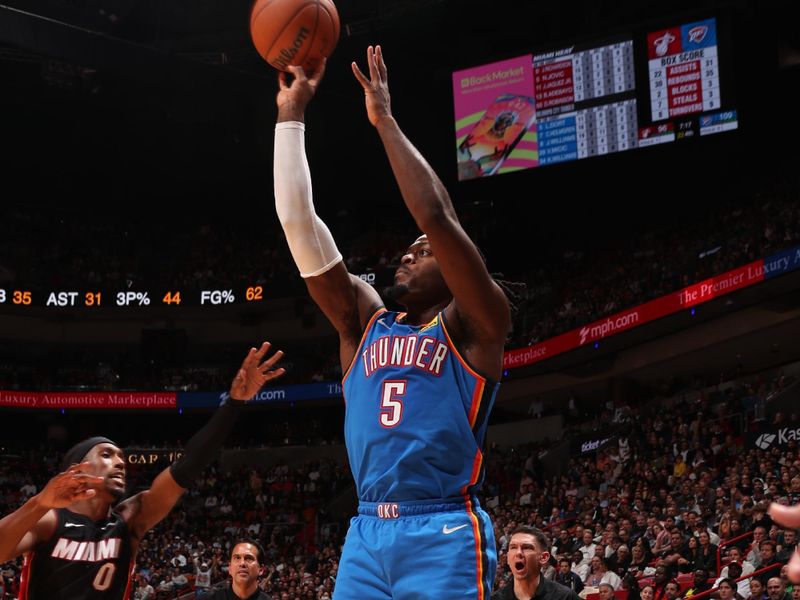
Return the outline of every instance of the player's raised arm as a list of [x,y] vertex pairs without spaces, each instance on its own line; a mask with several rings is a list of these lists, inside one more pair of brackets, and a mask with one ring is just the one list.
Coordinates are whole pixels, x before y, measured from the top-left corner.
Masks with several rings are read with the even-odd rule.
[[256,394],[262,386],[284,374],[284,368],[273,368],[283,355],[280,350],[265,361],[265,356],[271,345],[265,341],[259,349],[251,348],[233,380],[229,393],[224,395],[223,402],[206,425],[187,442],[183,456],[158,475],[149,489],[134,496],[119,505],[118,510],[126,520],[134,536],[138,539],[168,514],[186,489],[190,487],[209,463],[214,459],[235,423],[242,406]]
[[274,160],[274,186],[276,210],[293,257],[312,297],[339,333],[343,368],[351,361],[366,321],[382,304],[378,295],[368,284],[348,274],[330,230],[315,212],[312,194],[311,178],[305,151],[305,110],[324,75],[325,61],[308,78],[301,67],[290,67],[292,80],[290,85],[287,73],[281,72],[279,76],[279,91],[277,95],[278,117],[275,133]]
[[367,51],[368,78],[361,72],[356,63],[352,64],[353,73],[364,89],[368,118],[379,134],[406,205],[421,231],[427,235],[431,248],[439,263],[442,274],[454,298],[458,315],[468,323],[477,341],[497,343],[504,341],[510,326],[510,309],[503,292],[491,277],[479,252],[461,226],[444,185],[424,158],[403,133],[392,115],[388,82],[388,73],[380,45],[374,48],[370,46]]

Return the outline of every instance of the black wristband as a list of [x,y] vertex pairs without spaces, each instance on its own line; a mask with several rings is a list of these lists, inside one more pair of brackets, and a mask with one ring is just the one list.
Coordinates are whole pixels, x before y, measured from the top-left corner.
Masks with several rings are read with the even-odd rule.
[[234,425],[241,408],[246,402],[233,399],[226,393],[221,395],[221,404],[207,424],[191,437],[184,450],[184,455],[170,466],[170,470],[175,481],[183,488],[189,488],[216,456]]

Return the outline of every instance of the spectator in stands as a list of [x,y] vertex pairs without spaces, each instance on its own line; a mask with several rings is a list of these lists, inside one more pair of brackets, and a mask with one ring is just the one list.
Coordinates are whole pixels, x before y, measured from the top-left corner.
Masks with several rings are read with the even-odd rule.
[[28,475],[25,480],[25,483],[20,489],[21,494],[23,499],[27,499],[33,496],[37,493],[37,487],[33,483],[31,477]]
[[555,558],[551,555],[547,563],[541,567],[541,573],[542,577],[550,580],[554,580],[557,572],[557,564]]
[[[742,576],[742,565],[738,562],[732,561],[727,565],[728,573],[727,577],[721,577],[714,583],[715,587],[718,587],[724,580],[729,579],[735,582]],[[743,579],[734,586],[738,594],[743,598],[747,598],[750,596],[751,592],[748,579]]]
[[746,560],[753,565],[755,569],[759,569],[762,565],[762,560],[760,552],[760,543],[766,539],[766,529],[762,526],[756,526],[753,530],[753,541],[750,550],[746,556]]
[[176,598],[186,592],[189,586],[189,581],[185,574],[178,568],[173,568],[171,580],[172,588],[172,592]]
[[689,534],[687,543],[686,544],[686,553],[684,557],[689,565],[694,569],[698,568],[704,568],[703,560],[701,556],[700,544],[696,536]]
[[765,568],[771,565],[775,565],[772,568],[760,574],[761,577],[768,579],[768,593],[770,593],[769,586],[769,580],[772,578],[780,578],[781,565],[777,563],[775,548],[775,543],[768,539],[761,542],[759,549],[762,563],[760,568]]
[[788,563],[797,546],[795,529],[786,529],[783,534],[783,539],[776,557],[779,562],[784,563]]
[[670,549],[670,535],[662,524],[657,522],[652,525],[651,532],[648,542],[649,541],[652,555],[658,556]]
[[716,574],[717,568],[717,546],[711,543],[710,536],[707,531],[701,531],[698,538],[699,544],[699,549],[698,556],[694,564],[694,569],[705,569],[710,574]]
[[669,572],[670,574],[669,565],[664,561],[662,559],[656,567],[653,578],[653,600],[664,600],[665,596],[665,587],[669,580]]
[[194,584],[196,591],[197,597],[200,598],[208,591],[211,586],[212,580],[212,566],[205,562],[201,562],[199,557],[194,557],[195,575]]
[[606,560],[603,557],[595,555],[591,560],[590,565],[591,566],[589,575],[583,580],[586,586],[598,587],[602,583],[607,583],[611,584],[614,590],[620,589],[621,585],[621,580],[617,574],[609,570]]
[[673,468],[673,476],[678,479],[682,479],[686,472],[687,466],[683,455],[679,453],[675,458],[675,462]]
[[608,583],[601,583],[598,587],[599,600],[612,600],[614,597],[614,589],[612,585]]
[[569,559],[563,556],[559,561],[559,568],[555,577],[555,581],[573,590],[576,594],[580,594],[584,586],[583,582],[579,576],[571,570],[571,564]]
[[594,532],[590,529],[584,529],[582,536],[582,545],[579,549],[583,556],[582,564],[589,565],[591,560],[595,553],[597,547],[594,541]]
[[770,600],[791,600],[790,595],[786,591],[784,581],[778,576],[774,576],[767,580],[767,593]]
[[680,586],[676,580],[672,579],[667,582],[664,591],[665,591],[664,596],[665,600],[677,600],[680,596]]
[[640,600],[640,585],[638,580],[631,573],[627,573],[622,579],[622,583],[621,590],[627,594],[627,600]]
[[668,548],[661,552],[661,557],[664,559],[676,569],[689,570],[689,562],[686,557],[688,549],[682,533],[677,527],[673,527],[670,531],[670,543]]
[[573,553],[572,561],[572,566],[571,570],[581,578],[581,581],[585,581],[590,571],[589,565],[583,562],[583,554],[579,549]]
[[554,544],[557,555],[562,556],[564,555],[571,556],[576,548],[575,546],[576,542],[575,538],[570,533],[566,527],[561,529],[560,533]]
[[620,544],[617,548],[616,553],[609,558],[608,561],[610,568],[622,578],[628,570],[632,559],[628,546],[624,544]]
[[630,564],[629,565],[628,570],[638,578],[644,577],[649,565],[649,561],[642,544],[636,543],[633,547]]
[[732,543],[732,546],[738,547],[743,550],[745,550],[749,544],[748,540],[741,537],[744,532],[741,526],[741,521],[737,518],[731,518],[730,523],[730,538],[732,539],[741,538]]
[[719,582],[718,591],[719,600],[743,600],[736,590],[736,582],[730,578],[724,578]]
[[688,598],[702,593],[712,588],[708,581],[708,572],[703,569],[696,569],[693,573],[693,582],[691,587],[687,589],[684,594],[684,598]]
[[640,600],[654,600],[654,585],[646,584],[641,588],[640,593]]
[[136,590],[133,594],[133,600],[153,600],[156,596],[156,592],[141,573],[136,576],[136,583],[137,585]]
[[767,596],[765,587],[762,580],[758,577],[754,577],[749,580],[751,593],[747,600],[767,600]]
[[[745,576],[749,575],[755,571],[754,565],[744,560],[742,556],[743,554],[742,550],[736,546],[732,546],[728,551],[729,562],[735,562],[740,564],[742,569],[741,576]],[[720,577],[728,577],[727,564],[720,572]]]

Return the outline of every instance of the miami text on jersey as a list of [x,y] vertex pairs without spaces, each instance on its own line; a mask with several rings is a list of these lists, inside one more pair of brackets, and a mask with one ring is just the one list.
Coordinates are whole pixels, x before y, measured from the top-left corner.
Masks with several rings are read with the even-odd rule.
[[121,546],[121,538],[110,538],[98,541],[81,541],[62,537],[57,542],[51,554],[52,558],[58,558],[75,561],[96,562],[118,558]]

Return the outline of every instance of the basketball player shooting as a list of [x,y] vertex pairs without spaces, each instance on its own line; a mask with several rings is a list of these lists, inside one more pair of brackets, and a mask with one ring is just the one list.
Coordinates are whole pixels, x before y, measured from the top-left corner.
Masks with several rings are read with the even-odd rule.
[[488,599],[497,563],[491,522],[474,497],[483,475],[483,445],[488,417],[501,377],[503,346],[510,327],[510,306],[502,288],[490,275],[478,250],[462,228],[444,185],[399,127],[391,112],[387,72],[380,46],[367,48],[368,78],[353,62],[352,71],[365,92],[367,116],[381,138],[405,204],[422,233],[407,249],[388,292],[406,311],[388,312],[375,289],[347,271],[329,229],[315,213],[309,171],[304,148],[304,112],[322,79],[325,63],[307,77],[302,68],[290,67],[292,80],[284,73],[279,74],[278,115],[275,137],[274,174],[276,208],[292,254],[311,295],[338,332],[346,404],[345,431],[347,449],[359,499],[358,515],[351,521],[337,575],[334,600],[358,599],[453,598]]
[[280,351],[263,361],[270,344],[266,342],[257,350],[252,348],[244,360],[220,406],[207,424],[188,441],[182,457],[158,475],[149,489],[120,502],[125,492],[125,455],[118,445],[104,437],[93,437],[76,444],[64,457],[65,470],[51,479],[42,490],[18,509],[0,520],[0,563],[25,554],[25,563],[22,574],[20,600],[128,600],[130,580],[139,543],[150,529],[167,516],[186,489],[190,487],[216,455],[233,426],[242,405],[266,383],[282,375],[284,369],[272,369],[282,355]]

